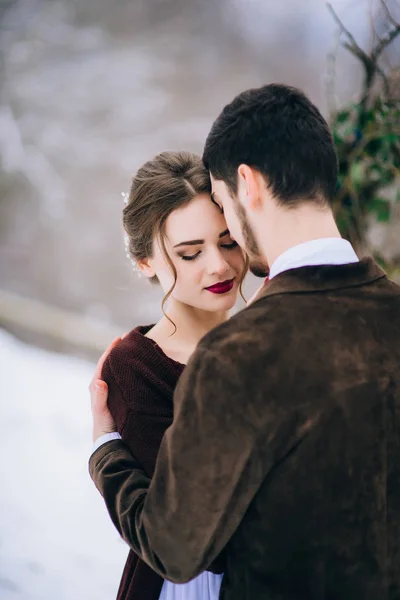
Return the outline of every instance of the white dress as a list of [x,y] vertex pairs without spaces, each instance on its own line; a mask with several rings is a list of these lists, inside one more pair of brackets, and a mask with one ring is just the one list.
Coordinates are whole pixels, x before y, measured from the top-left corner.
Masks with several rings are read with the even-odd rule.
[[187,583],[180,584],[172,583],[168,581],[164,581],[160,595],[159,600],[218,600],[222,578],[222,574],[216,574],[206,571]]

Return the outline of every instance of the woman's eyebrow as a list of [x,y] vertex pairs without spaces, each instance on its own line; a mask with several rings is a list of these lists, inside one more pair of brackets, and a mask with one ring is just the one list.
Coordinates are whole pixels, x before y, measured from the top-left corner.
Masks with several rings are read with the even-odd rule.
[[[179,243],[173,246],[175,248],[183,246],[191,246],[204,244],[206,242],[202,239],[196,239],[198,240],[194,240],[184,241]],[[227,229],[225,230],[219,234],[219,238],[223,238],[225,235],[229,234],[229,230]]]
[[211,199],[214,204],[223,212],[223,210],[220,204],[217,196],[215,192],[212,192],[211,195]]
[[188,245],[190,246],[195,245],[199,245],[204,244],[204,240],[200,239],[196,239],[198,240],[193,240],[181,242],[173,246],[175,248],[182,246]]
[[217,197],[214,191],[213,193],[212,191],[211,195],[211,199],[213,203],[218,204],[217,201]]

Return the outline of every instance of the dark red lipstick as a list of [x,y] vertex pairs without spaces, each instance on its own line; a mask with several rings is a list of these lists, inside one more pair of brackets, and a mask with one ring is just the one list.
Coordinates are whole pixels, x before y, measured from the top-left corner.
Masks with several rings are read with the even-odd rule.
[[223,282],[215,284],[211,286],[206,288],[206,289],[212,293],[217,294],[224,294],[232,290],[234,283],[234,279],[230,279],[232,280],[227,280]]

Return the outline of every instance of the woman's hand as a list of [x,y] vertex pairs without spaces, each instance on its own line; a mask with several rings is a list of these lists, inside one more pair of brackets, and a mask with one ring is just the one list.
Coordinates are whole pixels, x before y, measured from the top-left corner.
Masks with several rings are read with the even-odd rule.
[[118,336],[110,345],[100,358],[97,365],[93,378],[89,386],[89,388],[91,399],[91,408],[93,420],[93,441],[94,441],[103,434],[117,431],[116,425],[108,408],[107,402],[108,396],[108,387],[105,382],[101,380],[101,375],[104,362],[107,357],[113,348],[122,340]]

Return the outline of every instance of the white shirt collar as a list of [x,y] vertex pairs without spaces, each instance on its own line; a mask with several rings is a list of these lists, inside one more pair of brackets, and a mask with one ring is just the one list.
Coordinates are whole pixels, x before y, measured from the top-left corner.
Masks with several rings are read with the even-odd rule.
[[306,266],[321,265],[338,265],[359,262],[358,258],[350,243],[342,238],[323,238],[302,243],[291,248],[284,252],[275,260],[270,269],[269,278],[270,279],[287,270]]

